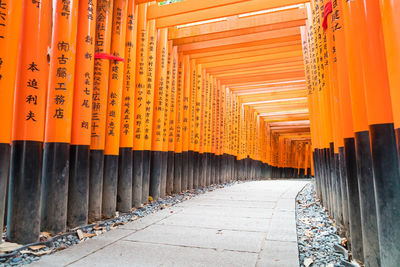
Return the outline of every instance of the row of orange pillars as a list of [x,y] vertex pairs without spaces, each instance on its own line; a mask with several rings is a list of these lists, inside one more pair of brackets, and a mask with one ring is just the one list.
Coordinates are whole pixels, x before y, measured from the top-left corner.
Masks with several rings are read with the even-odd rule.
[[[158,3],[136,3],[125,0],[26,0],[22,1],[2,0],[0,4],[0,111],[1,115],[0,150],[0,225],[3,230],[3,213],[6,208],[6,237],[8,241],[24,244],[37,241],[41,231],[57,233],[113,216],[118,211],[125,213],[148,202],[150,195],[154,201],[171,194],[235,180],[255,179],[269,177],[303,177],[312,175],[311,155],[312,151],[309,133],[293,140],[286,128],[270,126],[251,105],[247,105],[224,83],[230,80],[215,77],[200,62],[178,48],[170,37],[169,28],[160,26],[155,18],[148,18],[148,9],[159,10]],[[298,29],[292,40],[298,41],[297,52],[301,56],[300,34]],[[212,1],[190,1],[191,5],[217,5]],[[266,109],[271,115],[280,106],[275,104]],[[268,3],[257,0],[256,7],[260,9]],[[176,7],[173,12],[182,12]]]
[[349,238],[353,258],[362,262],[367,266],[400,266],[400,175],[399,169],[400,133],[400,1],[372,0],[349,0],[320,1],[312,1],[308,25],[302,30],[305,65],[309,93],[312,139],[318,193],[344,235]]

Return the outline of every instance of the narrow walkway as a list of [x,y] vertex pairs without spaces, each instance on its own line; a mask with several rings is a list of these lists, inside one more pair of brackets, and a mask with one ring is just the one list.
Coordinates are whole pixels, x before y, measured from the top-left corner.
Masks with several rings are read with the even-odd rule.
[[165,209],[111,231],[53,255],[44,257],[32,266],[265,266],[294,267],[298,266],[298,255],[295,216],[295,198],[297,194],[305,185],[307,181],[285,180],[249,182],[217,190],[197,197],[170,208]]

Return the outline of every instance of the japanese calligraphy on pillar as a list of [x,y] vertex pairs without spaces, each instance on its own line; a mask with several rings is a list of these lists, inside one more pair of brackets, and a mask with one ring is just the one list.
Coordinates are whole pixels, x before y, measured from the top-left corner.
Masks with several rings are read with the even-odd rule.
[[[91,144],[91,150],[103,150],[105,146],[106,122],[108,87],[110,64],[109,59],[95,59],[94,66],[93,81],[92,104]],[[102,53],[109,54],[111,47],[111,33],[112,25],[113,1],[109,0],[98,0],[97,4],[96,19],[95,48],[95,53],[99,54]],[[87,41],[92,42],[89,36]]]
[[165,28],[159,30],[159,34],[157,46],[157,57],[155,90],[154,105],[153,133],[152,140],[153,138],[152,147],[152,151],[162,151],[162,146],[163,142],[162,139],[164,123],[163,124],[164,115],[165,93],[166,80],[167,70],[167,51],[168,47],[167,40],[167,36],[168,30]]
[[155,96],[154,89],[155,80],[156,64],[156,33],[157,33],[155,20],[150,20],[148,23],[148,68],[147,73],[146,94],[145,113],[144,130],[144,134],[145,150],[151,150],[152,142],[152,131],[154,112],[153,113],[154,99],[154,94]]
[[178,56],[177,73],[177,78],[176,101],[176,110],[175,125],[176,123],[175,132],[175,153],[181,153],[182,151],[182,139],[183,109],[184,87],[184,58],[183,54],[180,53]]
[[24,14],[26,15],[22,20],[21,28],[25,33],[21,35],[20,46],[20,52],[18,56],[18,70],[16,79],[15,104],[13,124],[13,131],[12,140],[43,141],[45,103],[45,99],[48,81],[48,74],[47,49],[49,41],[49,27],[48,23],[43,23],[50,15],[50,0],[33,3],[28,1],[24,8]]
[[[106,126],[106,134],[105,147],[104,151],[105,155],[118,155],[119,153],[120,130],[121,120],[121,106],[122,90],[124,78],[123,79],[124,69],[124,62],[117,60],[111,60],[110,64],[109,79],[109,83],[107,103]],[[113,18],[111,54],[116,57],[124,58],[125,54],[125,44],[127,13],[127,0],[116,0],[114,3]]]
[[178,70],[178,49],[175,45],[172,50],[171,59],[172,69],[171,78],[171,82],[170,105],[170,110],[168,125],[168,151],[174,151],[175,139],[175,128],[176,124],[175,120],[176,114],[176,99],[177,101],[176,93],[178,84],[177,80]]
[[[71,135],[72,113],[73,95],[75,71],[75,49],[77,29],[77,9],[78,1],[60,0],[56,3],[56,9],[53,30],[51,59],[50,66],[49,88],[47,98],[46,127],[45,142],[57,142],[70,143]],[[34,103],[36,100],[32,95],[26,100]],[[36,67],[31,66],[32,70]]]
[[148,35],[147,28],[147,20],[146,16],[147,10],[147,4],[140,4],[138,12],[138,29],[137,50],[135,86],[135,95],[134,138],[134,142],[133,146],[134,150],[144,150],[144,138],[143,131],[144,133],[145,107],[146,97],[145,93],[147,82],[147,64],[148,60],[147,55],[148,51],[147,46]]
[[134,88],[135,82],[136,53],[137,24],[135,20],[135,6],[134,1],[128,1],[127,20],[126,30],[125,53],[124,79],[123,86],[122,96],[121,119],[120,144],[120,147],[129,148],[133,148],[133,142],[134,106],[134,100],[135,92]]
[[78,27],[76,43],[76,57],[73,112],[72,123],[71,144],[76,145],[90,145],[91,139],[91,123],[92,101],[93,79],[94,57],[94,43],[95,15],[97,1],[94,0],[79,1],[78,18]]

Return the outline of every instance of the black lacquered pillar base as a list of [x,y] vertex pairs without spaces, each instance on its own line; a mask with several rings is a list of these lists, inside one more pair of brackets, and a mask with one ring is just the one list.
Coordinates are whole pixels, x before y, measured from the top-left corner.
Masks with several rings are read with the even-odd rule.
[[132,148],[120,148],[119,151],[118,184],[117,193],[117,210],[125,213],[130,212],[132,207],[132,174],[133,170],[132,155]]
[[88,222],[89,188],[90,159],[90,146],[86,145],[70,145],[70,172],[68,194],[68,202],[67,225],[70,228],[74,228],[80,226],[86,225]]
[[363,262],[364,257],[362,243],[363,240],[361,227],[361,217],[360,202],[358,182],[357,167],[356,163],[355,142],[354,138],[344,138],[345,152],[345,161],[347,173],[347,189],[349,201],[349,211],[350,233],[351,244],[352,244],[351,250],[354,258],[359,260]]
[[377,217],[379,236],[381,263],[382,266],[398,266],[400,259],[400,229],[399,225],[400,219],[400,192],[399,155],[396,146],[396,138],[393,124],[380,124],[376,125],[370,125],[371,153],[372,159],[377,210],[378,217]]
[[[3,229],[5,216],[6,206],[6,197],[8,189],[8,180],[9,174],[10,158],[11,148],[9,144],[1,143],[0,144],[0,231],[4,230]],[[1,242],[1,236],[0,238],[0,244]]]
[[10,174],[9,188],[7,226],[7,239],[11,242],[22,244],[37,242],[39,238],[40,230],[40,196],[42,172],[42,155],[43,143],[32,141],[13,141],[11,149]]
[[106,219],[114,217],[115,215],[117,203],[117,196],[118,174],[118,169],[119,155],[104,155],[104,168],[103,185],[102,208],[102,216]]
[[158,200],[160,197],[160,192],[162,176],[162,152],[160,151],[152,151],[151,160],[150,184],[150,195],[154,200]]
[[45,143],[43,161],[41,197],[41,230],[53,233],[65,232],[67,223],[67,210],[68,196],[69,174],[70,145],[66,143]]
[[142,192],[143,166],[143,151],[137,150],[133,150],[133,167],[132,188],[132,206],[135,207],[140,207],[142,204]]
[[374,183],[370,145],[369,131],[364,131],[355,133],[357,169],[360,201],[361,218],[363,241],[364,261],[363,263],[367,266],[380,266],[380,254],[376,207],[374,187]]

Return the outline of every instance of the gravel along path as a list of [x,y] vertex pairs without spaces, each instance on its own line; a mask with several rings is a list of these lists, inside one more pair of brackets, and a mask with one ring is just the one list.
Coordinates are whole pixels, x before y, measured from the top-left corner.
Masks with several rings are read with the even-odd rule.
[[[341,246],[342,239],[337,234],[334,222],[325,211],[316,195],[313,181],[305,186],[303,190],[298,195],[296,199],[296,209],[297,229],[300,267],[326,267],[349,266],[343,261],[347,261],[347,251],[343,248]],[[339,252],[340,249],[342,253]]]

